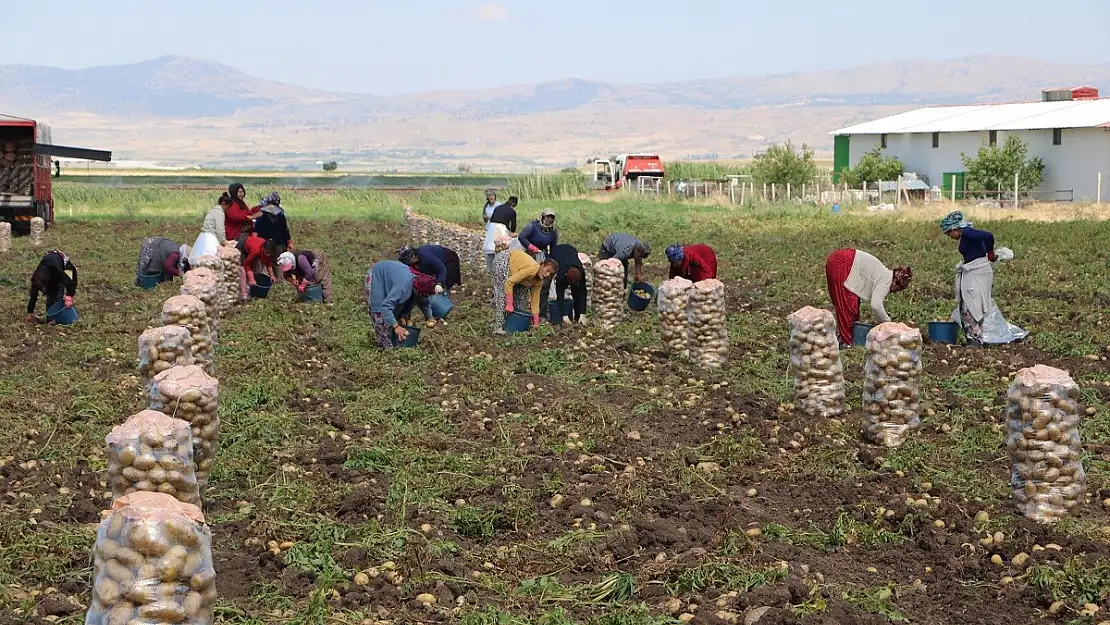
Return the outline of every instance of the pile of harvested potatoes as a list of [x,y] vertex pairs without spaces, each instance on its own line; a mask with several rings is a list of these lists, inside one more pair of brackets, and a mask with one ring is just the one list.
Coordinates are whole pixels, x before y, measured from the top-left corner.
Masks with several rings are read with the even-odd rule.
[[687,313],[689,326],[689,356],[695,363],[704,368],[720,368],[728,361],[728,339],[725,292],[724,284],[715,279],[696,282],[690,290]]
[[840,360],[835,318],[831,311],[807,306],[788,316],[791,367],[794,373],[795,403],[806,415],[817,417],[836,417],[843,414],[845,401],[845,387],[842,364]]
[[877,325],[868,333],[866,344],[865,378],[862,400],[864,434],[871,441],[889,447],[896,447],[902,444],[909,433],[920,426],[919,380],[922,372],[921,350],[922,338],[919,330],[904,324],[889,322]]
[[139,491],[163,493],[185,503],[201,506],[200,492],[194,467],[192,429],[189,423],[152,410],[143,410],[112,430],[106,437],[108,474],[113,496],[117,498]]

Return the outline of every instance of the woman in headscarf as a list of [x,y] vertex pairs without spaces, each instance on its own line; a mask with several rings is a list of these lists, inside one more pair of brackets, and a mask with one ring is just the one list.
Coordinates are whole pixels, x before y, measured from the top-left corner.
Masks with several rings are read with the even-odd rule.
[[246,193],[244,186],[239,183],[234,183],[229,186],[228,194],[231,200],[231,204],[225,214],[225,239],[235,241],[241,245],[252,230],[252,216],[262,207],[258,206],[250,208],[245,201]]
[[703,244],[696,244],[685,246],[677,244],[672,244],[664,251],[670,264],[669,278],[682,277],[693,282],[698,282],[710,279],[717,279],[717,259],[712,248]]
[[604,240],[599,252],[599,260],[605,260],[616,257],[622,264],[624,269],[624,283],[627,287],[628,279],[628,266],[629,260],[634,260],[634,278],[636,282],[642,282],[642,272],[643,260],[650,255],[651,247],[649,243],[629,234],[621,233],[612,233]]
[[558,244],[558,231],[555,227],[556,215],[552,209],[544,209],[538,219],[532,221],[520,232],[518,239],[521,245],[538,261],[542,261],[551,254],[551,249]]
[[540,323],[540,303],[544,282],[554,276],[558,270],[558,263],[549,259],[539,264],[527,252],[519,250],[507,250],[496,257],[493,275],[493,286],[495,310],[495,334],[503,333],[504,316],[513,312],[530,313],[532,318],[532,328],[538,327]]
[[39,293],[46,295],[46,307],[48,311],[59,299],[63,299],[66,309],[73,306],[78,281],[76,267],[64,253],[56,249],[46,251],[31,277],[26,319],[27,323],[34,323],[35,319],[34,314],[37,304]]
[[492,217],[493,212],[497,205],[496,201],[497,197],[496,191],[493,189],[487,189],[485,195],[487,200],[485,206],[483,207],[482,214],[483,225],[487,225]]
[[217,255],[219,247],[227,244],[226,229],[226,213],[232,204],[231,196],[224,192],[218,199],[217,204],[206,215],[202,224],[202,229],[195,242],[189,257],[190,263],[195,264],[201,256]]
[[518,203],[517,197],[511,196],[506,203],[497,206],[494,210],[487,225],[483,249],[486,255],[486,261],[487,271],[491,271],[496,249],[495,242],[502,237],[507,237],[516,231],[517,217],[515,208]]
[[414,271],[402,262],[391,260],[384,260],[374,264],[366,275],[365,284],[365,293],[377,344],[384,349],[392,349],[392,338],[395,333],[398,340],[403,342],[408,336],[408,330],[403,326],[414,304],[419,304],[427,321],[434,322],[430,308],[427,303],[427,296],[434,294],[436,285],[434,277]]
[[874,256],[861,250],[846,248],[834,251],[828,256],[825,268],[828,292],[836,313],[837,333],[841,349],[851,346],[853,325],[860,319],[860,306],[861,298],[869,301],[872,313],[879,324],[892,320],[885,310],[884,302],[887,294],[900,292],[909,286],[913,273],[910,267],[904,266],[888,269]]
[[[993,264],[999,257],[995,249],[995,240],[992,233],[974,228],[961,211],[953,211],[941,220],[940,228],[949,238],[960,241],[958,249],[963,261],[956,267],[955,294],[958,304],[951,318],[962,326],[967,344],[974,347],[986,344],[1004,344],[1023,339],[1028,335],[1028,331],[1009,324],[1004,318],[992,297],[994,275]],[[1005,256],[1012,258],[1012,252],[1000,247],[999,252],[1005,251]]]
[[457,253],[450,249],[439,245],[429,244],[415,248],[411,246],[404,246],[398,252],[399,260],[422,273],[434,276],[437,282],[435,292],[450,297],[452,287],[461,285],[461,268],[460,259]]
[[277,263],[284,279],[292,285],[302,295],[309,286],[320,285],[322,290],[323,301],[330,304],[333,300],[332,293],[332,279],[329,262],[325,253],[319,250],[306,250],[308,251],[284,252],[278,257]]
[[255,273],[264,272],[268,274],[272,285],[275,280],[274,271],[275,260],[269,253],[266,240],[252,232],[244,242],[241,250],[243,267],[245,272],[248,286],[256,286]]
[[[550,283],[554,280],[555,302],[560,308],[560,314],[566,321],[586,324],[587,288],[586,276],[581,256],[575,248],[568,244],[562,244],[552,247],[550,258],[558,264],[558,271],[553,279],[546,280],[542,293],[547,293],[550,289]],[[568,310],[564,305],[565,292],[569,287],[573,300],[573,306]],[[546,314],[546,301],[541,304],[541,315]]]
[[254,233],[266,240],[267,252],[271,258],[277,258],[280,254],[293,249],[293,241],[290,234],[285,213],[281,205],[281,198],[279,192],[273,191],[263,198],[261,205],[261,212],[254,224]]
[[135,286],[142,286],[141,278],[143,274],[160,274],[159,282],[171,281],[174,276],[183,276],[190,268],[189,256],[191,251],[187,245],[177,243],[167,238],[155,236],[144,240],[140,249],[136,273]]

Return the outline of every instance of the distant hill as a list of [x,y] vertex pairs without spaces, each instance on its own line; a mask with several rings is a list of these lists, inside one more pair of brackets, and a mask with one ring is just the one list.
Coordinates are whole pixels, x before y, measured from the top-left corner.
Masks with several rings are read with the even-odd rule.
[[[643,139],[644,148],[688,156],[741,157],[774,141],[793,138],[827,149],[826,131],[843,124],[920,105],[1036,99],[1042,87],[1079,84],[1101,87],[1110,94],[1110,65],[1073,66],[1014,57],[980,56],[944,61],[910,61],[875,64],[840,70],[649,84],[620,84],[574,79],[477,91],[434,92],[392,96],[326,92],[260,79],[220,63],[173,56],[133,64],[73,70],[24,65],[0,65],[0,111],[52,121],[62,135],[117,144],[117,153],[133,158],[211,162],[230,159],[295,160],[303,154],[326,152],[365,160],[424,159],[437,168],[445,162],[491,160],[522,167],[572,163],[594,151],[623,151]],[[197,145],[165,145],[187,129]],[[559,146],[558,137],[576,143]],[[788,118],[796,128],[781,127]]]

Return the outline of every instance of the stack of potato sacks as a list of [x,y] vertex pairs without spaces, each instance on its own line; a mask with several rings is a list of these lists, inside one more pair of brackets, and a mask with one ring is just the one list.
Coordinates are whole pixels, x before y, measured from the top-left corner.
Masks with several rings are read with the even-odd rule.
[[863,417],[863,432],[870,441],[890,447],[901,446],[909,433],[920,426],[919,381],[922,370],[921,356],[922,340],[920,331],[904,324],[889,322],[874,327],[867,336],[866,347],[865,379],[862,399]]
[[223,276],[222,285],[225,304],[224,309],[228,311],[247,300],[247,287],[245,271],[241,263],[241,254],[232,241],[218,249],[217,255],[223,262]]
[[689,356],[689,326],[687,313],[690,297],[690,292],[694,283],[682,277],[677,277],[665,281],[659,286],[657,294],[657,303],[660,331],[665,351],[669,355],[685,358]]
[[45,221],[40,217],[33,217],[30,222],[30,241],[33,247],[39,247],[43,244],[43,240],[45,229]]
[[623,316],[625,301],[624,270],[622,263],[616,259],[605,259],[593,265],[593,269],[595,274],[593,295],[594,307],[600,327],[607,330],[614,328]]
[[167,299],[163,305],[161,319],[162,324],[183,326],[188,330],[193,341],[192,348],[194,363],[201,366],[211,375],[215,375],[215,365],[214,356],[215,340],[210,328],[206,306],[201,300],[190,295],[179,295]]
[[1047,366],[1038,365],[1020,371],[1009,389],[1006,412],[1008,427],[1007,447],[1012,464],[1011,484],[1014,499],[1021,514],[1037,522],[1050,523],[1060,520],[1083,501],[1086,490],[1086,476],[1081,462],[1082,448],[1079,433],[1079,388],[1067,372]]
[[484,238],[484,232],[467,228],[461,225],[415,214],[410,207],[406,207],[404,217],[409,237],[416,245],[433,244],[444,246],[456,252],[462,261],[475,264],[484,263],[484,253],[482,249]]
[[12,243],[12,234],[11,223],[7,222],[0,222],[0,253],[6,253],[10,251]]
[[790,357],[795,379],[796,405],[807,415],[817,417],[836,417],[843,414],[845,401],[843,367],[840,360],[835,318],[831,311],[808,306],[788,315]]
[[704,368],[721,368],[728,360],[728,340],[725,289],[723,283],[715,279],[696,282],[690,290],[687,316],[689,325],[689,355],[694,362]]

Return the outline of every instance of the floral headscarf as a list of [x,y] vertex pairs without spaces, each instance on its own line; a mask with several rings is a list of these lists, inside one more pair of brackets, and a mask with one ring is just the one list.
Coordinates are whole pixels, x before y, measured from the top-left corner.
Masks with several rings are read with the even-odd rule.
[[966,220],[962,211],[952,211],[940,221],[940,228],[942,232],[947,233],[954,230],[967,228],[972,226],[972,223]]
[[666,256],[671,264],[679,264],[684,258],[684,250],[682,246],[678,244],[672,244],[666,248],[665,252]]
[[419,262],[419,257],[415,247],[410,245],[406,245],[398,249],[397,253],[399,261],[406,265],[412,266]]

